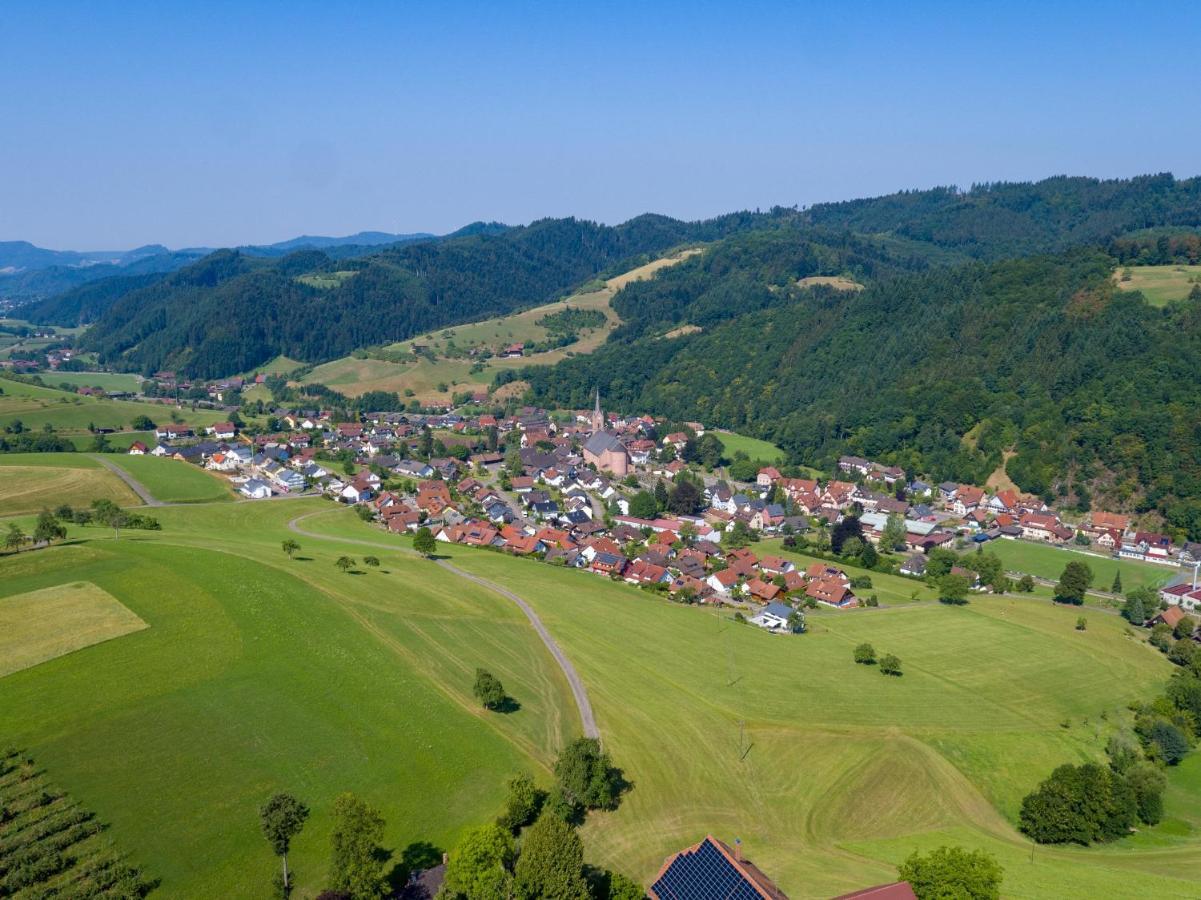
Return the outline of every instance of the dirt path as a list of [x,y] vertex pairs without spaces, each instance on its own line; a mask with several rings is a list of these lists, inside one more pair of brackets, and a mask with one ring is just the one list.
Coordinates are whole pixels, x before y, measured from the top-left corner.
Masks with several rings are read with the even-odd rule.
[[159,507],[168,505],[156,499],[142,483],[120,467],[99,455],[91,455],[94,459],[111,472],[116,475],[123,481],[136,493],[146,506]]
[[[582,681],[571,663],[532,607],[520,596],[498,584],[460,569],[447,560],[437,559],[434,563],[453,574],[496,593],[515,603],[527,618],[568,681],[580,716],[585,737],[600,739],[600,735],[590,701]],[[289,520],[288,529],[306,538],[350,544],[391,551],[411,553],[407,548],[396,545],[350,538],[333,537],[305,530],[299,523],[307,517],[319,513],[309,513]]]

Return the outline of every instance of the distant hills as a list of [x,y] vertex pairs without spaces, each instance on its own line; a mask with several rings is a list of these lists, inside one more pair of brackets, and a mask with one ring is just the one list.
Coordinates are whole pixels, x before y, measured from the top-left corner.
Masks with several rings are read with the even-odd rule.
[[[110,277],[174,271],[214,252],[218,248],[204,247],[183,248],[173,251],[158,243],[124,251],[66,251],[44,249],[26,241],[0,242],[0,298],[39,299],[55,295],[87,283]],[[370,248],[435,238],[431,233],[394,234],[376,231],[365,231],[342,237],[304,235],[272,244],[247,246],[239,249],[248,255],[278,257],[302,248],[313,248],[355,253]]]

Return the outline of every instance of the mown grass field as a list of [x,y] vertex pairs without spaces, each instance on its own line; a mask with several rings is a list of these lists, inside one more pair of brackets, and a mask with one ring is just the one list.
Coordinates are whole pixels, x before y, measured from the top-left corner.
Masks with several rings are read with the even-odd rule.
[[121,505],[136,505],[141,502],[122,480],[85,455],[69,453],[50,454],[0,454],[0,517],[34,512],[66,502],[85,507],[95,500],[106,499]]
[[145,623],[105,591],[88,582],[75,582],[36,590],[0,599],[0,677],[64,655],[147,627]]
[[[302,380],[308,383],[321,383],[354,397],[372,390],[412,392],[417,399],[428,402],[447,402],[456,391],[480,389],[491,383],[497,371],[558,362],[570,354],[590,353],[600,346],[620,320],[609,304],[616,292],[632,281],[653,277],[660,270],[701,251],[692,249],[648,263],[608,280],[603,288],[575,294],[568,298],[502,317],[445,328],[387,347],[388,351],[410,355],[415,344],[429,348],[436,358],[432,361],[423,355],[409,362],[393,362],[383,359],[346,357],[316,367]],[[492,358],[482,361],[482,371],[471,371],[476,360],[466,357],[449,357],[445,355],[451,344],[461,352],[475,347],[494,350],[503,345],[544,341],[549,333],[537,320],[567,308],[599,310],[607,317],[605,326],[580,332],[578,341],[565,347],[512,359]]]
[[81,396],[77,394],[0,378],[0,428],[19,420],[27,430],[39,431],[48,423],[60,434],[90,437],[88,425],[121,431],[132,430],[132,421],[143,414],[155,422],[170,422],[173,414],[178,415],[186,424],[203,425],[227,420],[228,413],[210,410],[178,409],[171,405]]
[[[328,805],[338,790],[353,789],[384,810],[387,846],[397,852],[415,839],[449,847],[463,827],[496,814],[507,773],[525,767],[544,779],[555,748],[579,726],[565,683],[519,611],[507,601],[406,552],[410,542],[361,523],[352,511],[316,499],[162,508],[163,531],[112,538],[106,529],[71,529],[84,543],[0,559],[0,597],[85,580],[112,594],[151,627],[0,679],[0,718],[70,792],[112,824],[113,835],[172,896],[260,896],[276,862],[258,833],[254,809],[275,789],[293,790],[315,809],[292,854],[303,897],[319,888],[327,859]],[[881,577],[876,590],[904,596],[891,608],[813,614],[806,636],[771,636],[710,609],[682,607],[606,579],[497,554],[439,546],[459,567],[514,589],[535,607],[587,684],[607,748],[634,786],[616,813],[591,815],[583,833],[589,858],[646,881],[667,854],[710,833],[741,840],[748,853],[794,898],[825,897],[894,878],[896,862],[913,849],[950,841],[998,853],[1006,867],[1006,897],[1195,897],[1201,868],[1201,777],[1191,764],[1172,774],[1166,822],[1121,845],[1089,849],[1031,848],[1013,828],[1019,800],[1059,762],[1096,758],[1129,701],[1154,696],[1171,667],[1111,613],[1060,608],[1042,599],[981,596],[962,609],[908,600],[910,580]],[[468,696],[476,665],[492,668],[522,707],[510,716],[483,715]],[[892,680],[852,662],[851,651],[862,640],[901,657],[905,675]],[[332,561],[340,554],[377,554],[383,565],[342,575]],[[299,516],[321,539],[292,533],[286,523]],[[278,548],[285,536],[302,544],[294,561]]]
[[[994,851],[1006,864],[1006,897],[1185,897],[1195,895],[1201,856],[1201,779],[1174,772],[1166,822],[1139,835],[1157,848],[1146,854],[1125,844],[1093,849],[1039,848],[1032,866],[1027,842],[1015,829],[1019,800],[1058,763],[1101,757],[1106,737],[1130,700],[1155,694],[1171,668],[1111,613],[1057,607],[1044,598],[980,597],[961,609],[908,600],[912,581],[871,574],[883,602],[888,591],[904,597],[896,608],[812,614],[809,633],[800,637],[771,636],[707,610],[677,606],[605,579],[482,551],[442,547],[460,567],[505,584],[533,604],[587,683],[608,748],[636,786],[616,814],[592,817],[583,832],[590,853],[599,863],[629,867],[643,880],[652,876],[664,856],[708,832],[740,838],[749,852],[792,897],[826,897],[894,877],[896,863],[915,848],[927,849],[949,841]],[[335,536],[392,541],[340,510],[306,520],[305,528]],[[902,657],[905,676],[886,680],[874,668],[854,666],[850,651],[862,640]],[[1074,630],[1082,613],[1089,628]]]
[[[113,542],[103,528],[72,528],[70,538],[82,543],[0,559],[0,596],[6,597],[85,580],[110,593],[151,627],[0,678],[0,715],[8,740],[28,749],[77,798],[111,823],[111,836],[162,883],[163,897],[259,897],[267,894],[277,863],[260,835],[256,808],[276,790],[292,790],[314,809],[291,854],[300,896],[314,896],[325,883],[332,798],[351,789],[381,809],[388,822],[386,843],[396,856],[416,840],[450,848],[463,828],[497,815],[508,775],[529,770],[545,783],[554,753],[578,728],[566,683],[519,611],[505,600],[463,581],[428,578],[428,563],[381,551],[382,567],[344,575],[332,563],[345,548],[306,542],[294,561],[280,551],[284,518],[325,503],[222,504],[158,509],[164,532],[129,534]],[[492,669],[521,707],[505,716],[479,710],[470,693],[476,666]]]
[[751,460],[762,460],[769,463],[783,460],[785,456],[784,452],[777,446],[767,441],[731,432],[719,431],[713,431],[721,442],[724,449],[725,455],[732,458],[737,452],[744,452]]
[[232,499],[232,492],[229,482],[193,464],[173,459],[148,456],[131,456],[127,454],[112,454],[102,457],[127,472],[150,491],[157,500],[172,503],[191,503],[208,502]]
[[[1141,292],[1150,305],[1159,306],[1186,299],[1193,287],[1201,283],[1201,265],[1173,265],[1119,267],[1115,272],[1114,278],[1120,290]],[[1124,279],[1128,272],[1129,280]]]
[[63,383],[77,387],[98,387],[108,392],[136,392],[140,387],[142,379],[136,375],[121,373],[95,372],[45,372],[40,375],[45,383],[56,387]]
[[1136,561],[1081,553],[1045,544],[1014,540],[997,540],[986,543],[985,549],[999,556],[1008,569],[1047,579],[1058,579],[1067,563],[1073,561],[1084,561],[1094,573],[1093,589],[1109,592],[1116,574],[1120,572],[1123,590],[1142,585],[1160,586],[1183,571],[1175,567],[1163,566]]

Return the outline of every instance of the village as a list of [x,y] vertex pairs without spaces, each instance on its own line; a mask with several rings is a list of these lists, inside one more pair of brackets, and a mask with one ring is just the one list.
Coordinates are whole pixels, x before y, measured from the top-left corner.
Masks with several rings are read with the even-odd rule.
[[[195,428],[177,423],[156,426],[156,446],[136,441],[127,452],[176,458],[226,475],[242,497],[255,500],[320,494],[358,509],[360,516],[391,532],[412,534],[426,527],[438,542],[492,549],[641,586],[682,602],[734,606],[752,622],[774,632],[802,630],[804,608],[846,609],[875,603],[862,584],[832,560],[800,567],[779,555],[757,555],[750,546],[762,538],[783,537],[785,548],[807,533],[832,528],[853,516],[861,539],[897,561],[891,571],[916,579],[924,577],[929,553],[937,548],[961,551],[996,540],[1021,540],[1172,567],[1194,567],[1194,579],[1182,579],[1160,592],[1164,602],[1190,612],[1201,604],[1195,576],[1201,545],[1175,545],[1167,535],[1133,530],[1128,516],[1096,510],[1073,526],[1037,496],[949,482],[930,484],[899,469],[849,455],[838,459],[836,478],[788,477],[773,465],[759,466],[745,482],[721,477],[696,462],[696,446],[707,434],[701,422],[684,423],[682,430],[661,434],[663,423],[649,416],[604,414],[598,392],[594,408],[560,416],[527,406],[505,417],[470,411],[365,414],[360,422],[335,422],[328,411],[279,411],[283,432],[243,436],[233,421]],[[985,589],[974,572],[955,566],[975,590]]]

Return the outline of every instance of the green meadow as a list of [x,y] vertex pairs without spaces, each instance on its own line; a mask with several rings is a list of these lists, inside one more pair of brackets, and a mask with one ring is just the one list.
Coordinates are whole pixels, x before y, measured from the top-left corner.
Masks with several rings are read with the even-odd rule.
[[986,543],[985,549],[999,556],[1008,569],[1047,579],[1058,579],[1067,563],[1073,561],[1084,561],[1094,573],[1093,589],[1109,592],[1116,574],[1120,573],[1123,590],[1142,585],[1159,586],[1183,571],[1175,567],[1157,565],[1138,561],[1081,553],[1071,550],[1033,542],[1012,540],[997,540]]
[[[327,869],[328,806],[338,791],[352,789],[383,810],[394,859],[417,840],[450,848],[464,827],[496,815],[507,775],[524,768],[546,783],[553,754],[580,726],[565,680],[521,614],[509,601],[413,555],[407,541],[360,522],[351,510],[316,500],[200,504],[157,509],[163,531],[113,536],[103,528],[72,528],[68,545],[0,559],[0,598],[78,582],[93,583],[149,626],[0,678],[0,719],[63,787],[112,825],[113,838],[171,896],[262,896],[275,863],[257,830],[254,810],[273,790],[291,790],[313,806],[314,816],[293,847],[300,897],[315,894]],[[1112,613],[1060,608],[1040,597],[980,596],[963,608],[943,607],[916,581],[872,574],[885,608],[812,613],[805,636],[774,636],[734,622],[726,612],[677,605],[626,585],[497,553],[439,546],[461,569],[505,585],[533,605],[586,683],[606,746],[633,786],[617,812],[592,814],[582,831],[590,860],[647,881],[666,855],[710,833],[735,838],[791,897],[828,897],[895,877],[895,864],[912,850],[950,842],[993,851],[1006,867],[1006,897],[1194,897],[1201,864],[1201,772],[1194,757],[1171,774],[1165,822],[1124,842],[1094,849],[1031,847],[1015,829],[1019,800],[1058,763],[1096,758],[1131,701],[1155,696],[1172,667]],[[521,707],[511,714],[484,714],[470,698],[472,672],[481,664],[495,672]],[[852,647],[865,640],[902,658],[904,676],[893,679],[851,661]],[[357,559],[353,574],[342,574],[332,562],[343,553]],[[302,548],[290,561],[278,545],[291,536]],[[380,557],[380,567],[362,565],[364,553]]]
[[107,461],[121,468],[149,490],[156,499],[171,503],[197,503],[232,499],[232,492],[228,481],[189,462],[146,455],[111,454],[102,457]]
[[751,460],[761,460],[767,462],[778,462],[784,459],[785,454],[779,447],[767,441],[731,432],[715,431],[714,433],[721,442],[727,456],[732,458],[737,452],[744,452]]
[[1121,291],[1140,291],[1148,303],[1154,306],[1161,306],[1186,299],[1194,286],[1201,285],[1201,265],[1190,265],[1171,264],[1165,265],[1119,267],[1113,276]]

